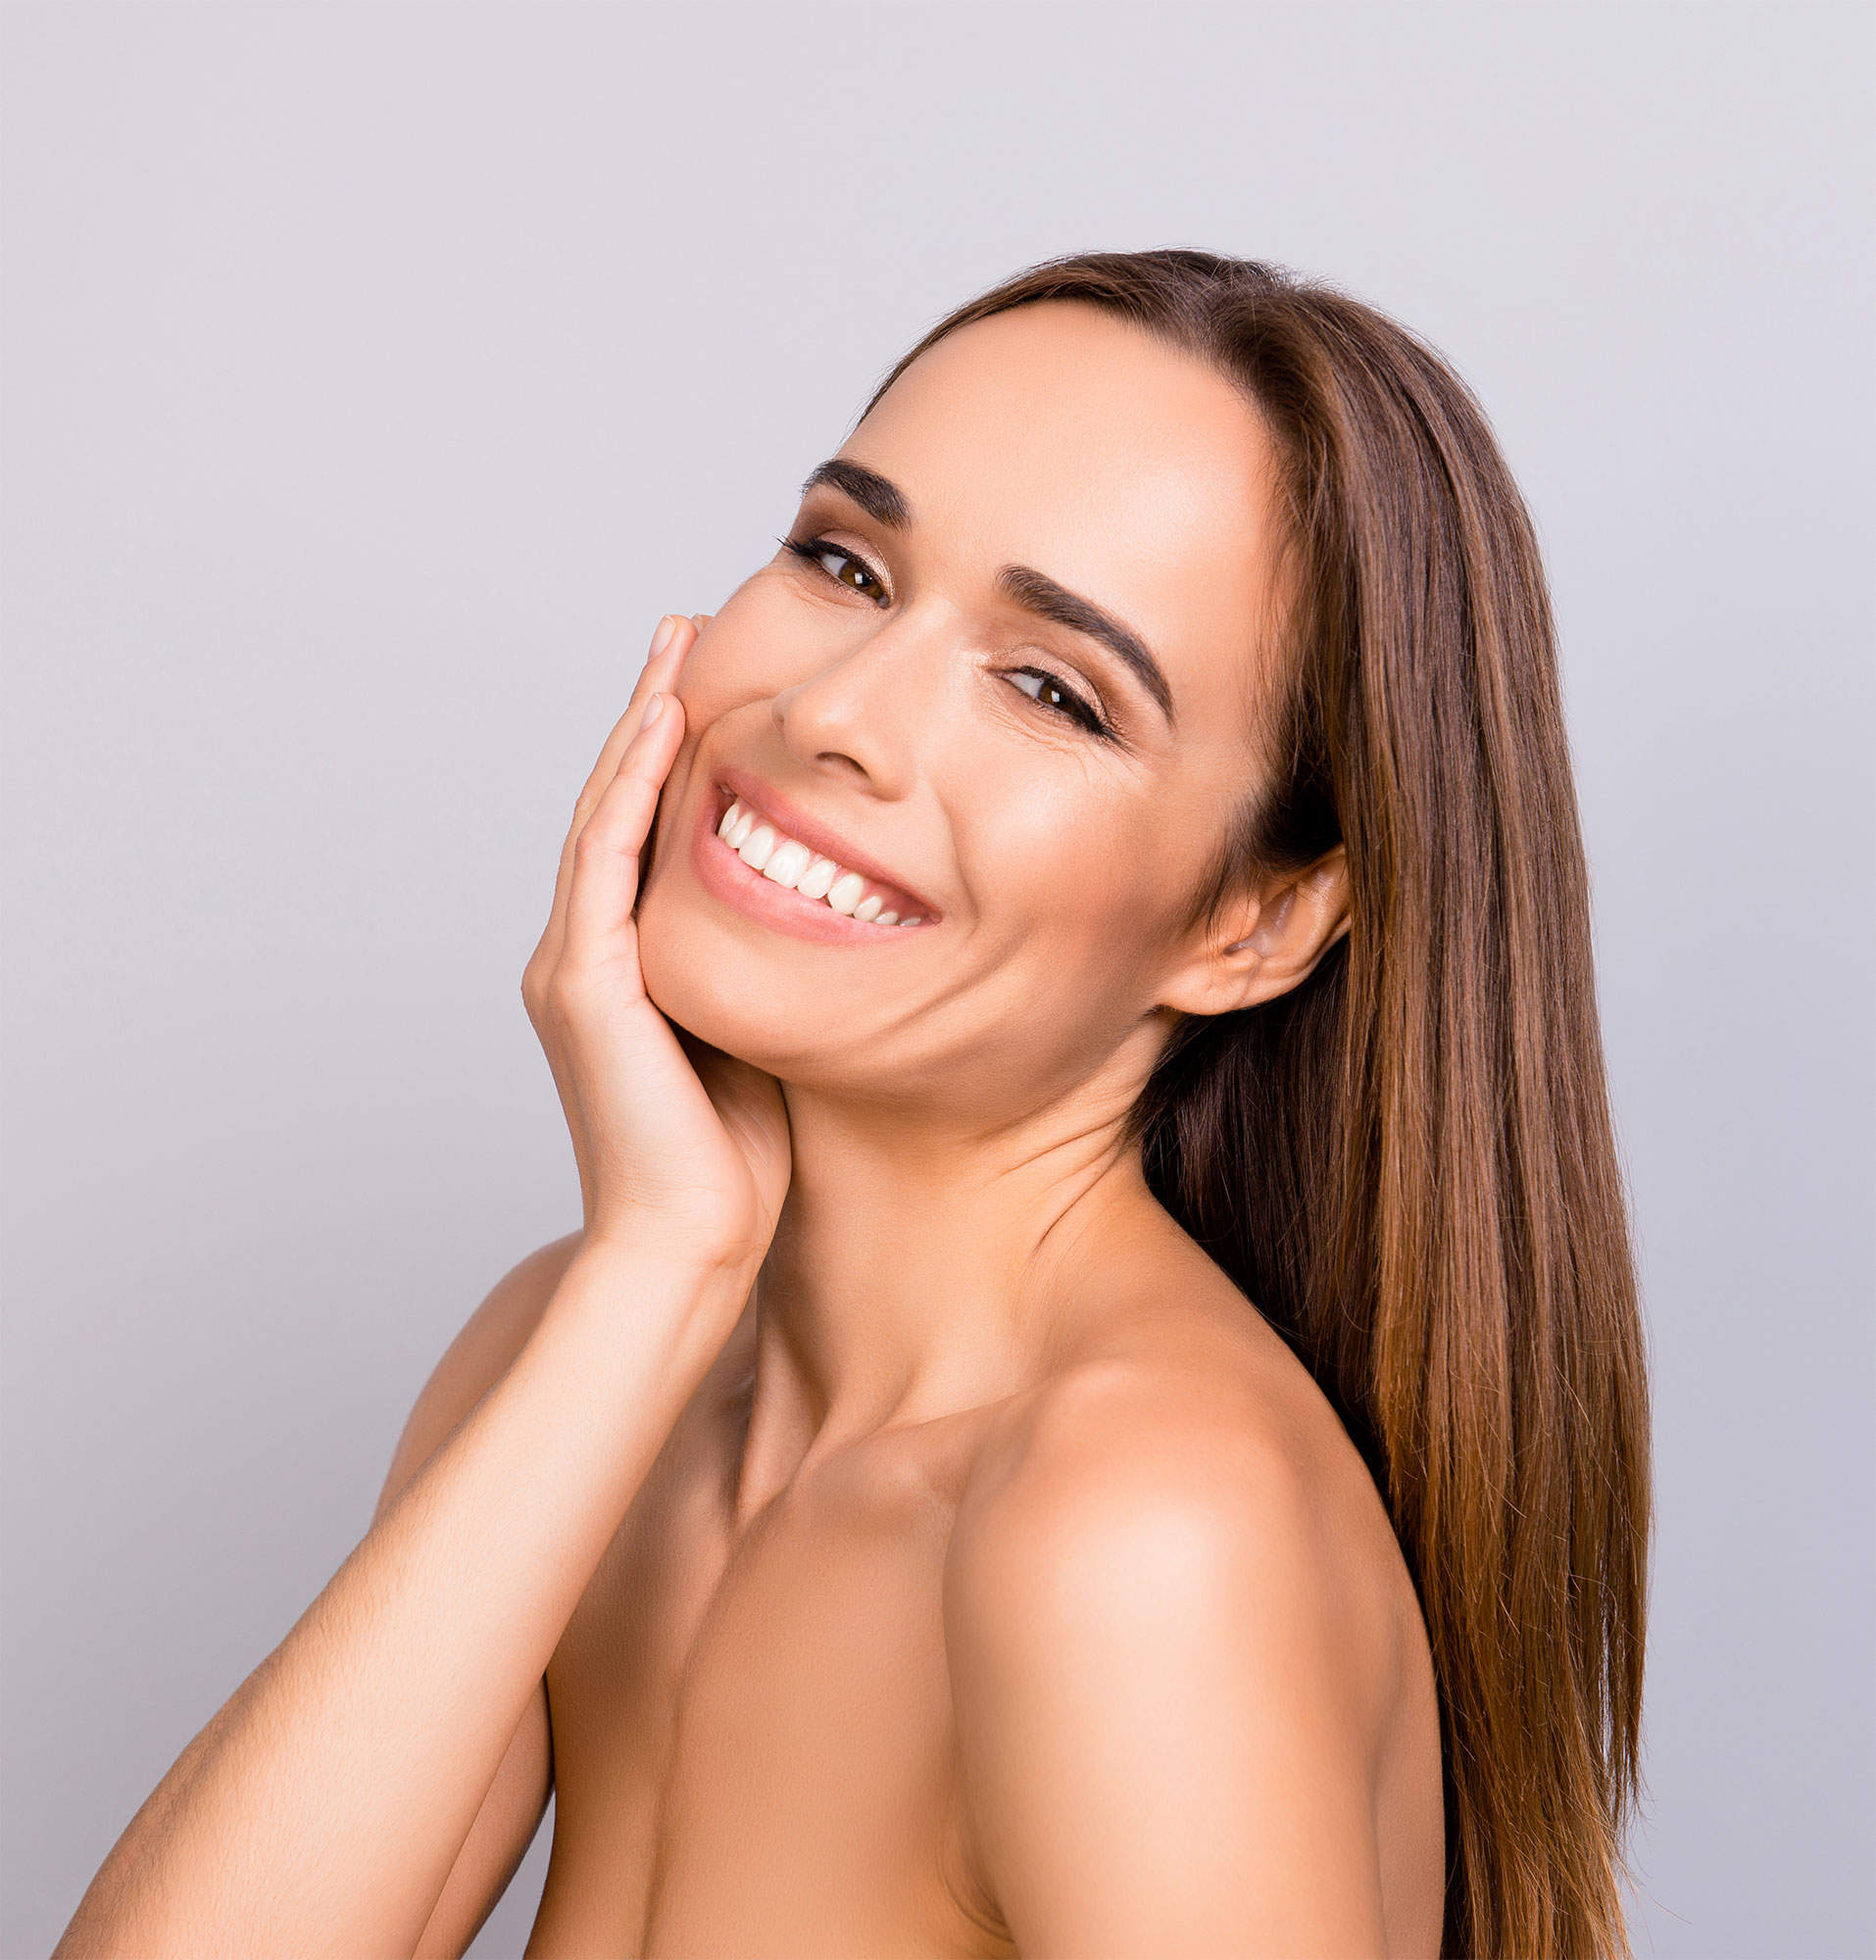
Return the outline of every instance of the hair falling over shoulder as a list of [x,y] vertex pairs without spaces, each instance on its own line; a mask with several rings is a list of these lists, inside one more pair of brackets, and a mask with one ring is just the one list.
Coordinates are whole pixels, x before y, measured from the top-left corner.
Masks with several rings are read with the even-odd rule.
[[1333,290],[1256,263],[1170,250],[1069,257],[1029,270],[943,319],[880,385],[949,331],[1023,304],[1068,299],[1101,308],[1216,364],[1263,413],[1285,466],[1287,620],[1271,748],[1277,778],[1229,838],[1208,907],[1249,867],[1300,868],[1342,841],[1352,888],[1352,930],[1300,989],[1263,1006],[1181,1027],[1134,1115],[1153,1189],[1305,1359],[1373,1466],[1419,1591],[1440,1689],[1449,1826],[1444,1952],[1539,1960],[1625,1953],[1621,1847],[1637,1787],[1651,1494],[1645,1350],[1596,1009],[1587,879],[1559,695],[1552,612],[1530,518],[1476,399],[1435,353],[1388,318]]

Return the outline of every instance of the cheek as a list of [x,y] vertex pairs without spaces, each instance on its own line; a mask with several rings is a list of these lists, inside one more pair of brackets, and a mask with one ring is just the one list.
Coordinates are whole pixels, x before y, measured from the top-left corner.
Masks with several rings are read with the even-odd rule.
[[1157,846],[1156,809],[1136,793],[1116,793],[1115,785],[1059,780],[1052,796],[1036,785],[1000,807],[997,824],[973,836],[967,881],[981,907],[982,989],[985,1025],[1001,1030],[1000,1040],[1019,1037],[1023,1066],[1059,1081],[1098,1068],[1156,1004],[1184,922],[1185,869],[1165,863],[1170,852]]
[[791,606],[771,574],[760,572],[731,595],[697,639],[679,676],[676,692],[685,706],[690,726],[698,730],[742,704],[774,696],[790,684],[808,655],[799,606]]
[[1116,794],[1113,785],[1065,777],[1051,784],[1014,784],[1000,805],[1000,819],[973,852],[972,883],[987,894],[997,893],[997,906],[1015,934],[1031,938],[1053,958],[1070,951],[1085,965],[1128,971],[1159,949],[1169,926],[1169,899],[1180,890],[1181,867],[1167,864],[1168,851],[1155,846],[1155,808],[1131,794]]
[[772,1068],[775,1058],[765,1052],[774,1029],[775,1015],[762,1010],[762,997],[724,969],[720,935],[713,934],[695,906],[671,899],[671,881],[654,880],[638,907],[640,963],[647,995],[668,1019],[702,1040],[739,1057]]

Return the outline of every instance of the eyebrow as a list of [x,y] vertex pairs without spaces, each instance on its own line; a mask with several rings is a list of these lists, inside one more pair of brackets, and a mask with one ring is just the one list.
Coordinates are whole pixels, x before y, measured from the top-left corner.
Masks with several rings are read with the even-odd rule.
[[802,496],[823,484],[842,491],[878,522],[892,529],[906,529],[912,522],[912,508],[901,490],[887,478],[872,469],[845,458],[835,457],[819,464],[802,485]]
[[1157,705],[1169,724],[1173,721],[1172,693],[1163,671],[1146,644],[1131,630],[1103,610],[1035,569],[1018,565],[1007,565],[998,573],[997,584],[1007,598],[1042,617],[1102,642],[1124,662]]
[[[1036,569],[1019,565],[1005,565],[996,579],[1003,596],[1027,611],[1103,643],[1125,664],[1154,701],[1168,723],[1173,722],[1172,693],[1163,671],[1144,640],[1110,613]],[[823,484],[844,493],[879,523],[898,531],[911,527],[913,507],[899,487],[880,473],[851,460],[837,456],[819,464],[801,486],[803,495]]]

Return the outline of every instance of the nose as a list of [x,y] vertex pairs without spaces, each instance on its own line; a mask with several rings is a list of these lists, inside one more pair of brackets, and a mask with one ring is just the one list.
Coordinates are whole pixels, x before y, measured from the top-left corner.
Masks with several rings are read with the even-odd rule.
[[883,620],[810,675],[778,692],[772,699],[773,719],[789,752],[809,770],[839,778],[886,802],[908,796],[917,779],[920,735],[929,729],[941,682],[942,652],[907,612]]

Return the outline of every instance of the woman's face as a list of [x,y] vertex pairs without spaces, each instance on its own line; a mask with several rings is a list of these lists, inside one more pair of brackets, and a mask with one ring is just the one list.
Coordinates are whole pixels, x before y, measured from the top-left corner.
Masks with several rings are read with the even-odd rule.
[[[794,1083],[890,1101],[943,1104],[979,1121],[1018,1115],[1107,1071],[1137,1079],[1158,1048],[1166,1004],[1206,945],[1189,912],[1232,814],[1257,782],[1255,709],[1269,636],[1274,473],[1259,418],[1230,384],[1202,363],[1086,306],[1049,302],[960,328],[913,365],[808,488],[784,549],[726,601],[693,647],[679,684],[687,734],[663,795],[654,863],[640,904],[641,955],[650,996],[681,1027]],[[733,802],[752,821],[718,836]]]

